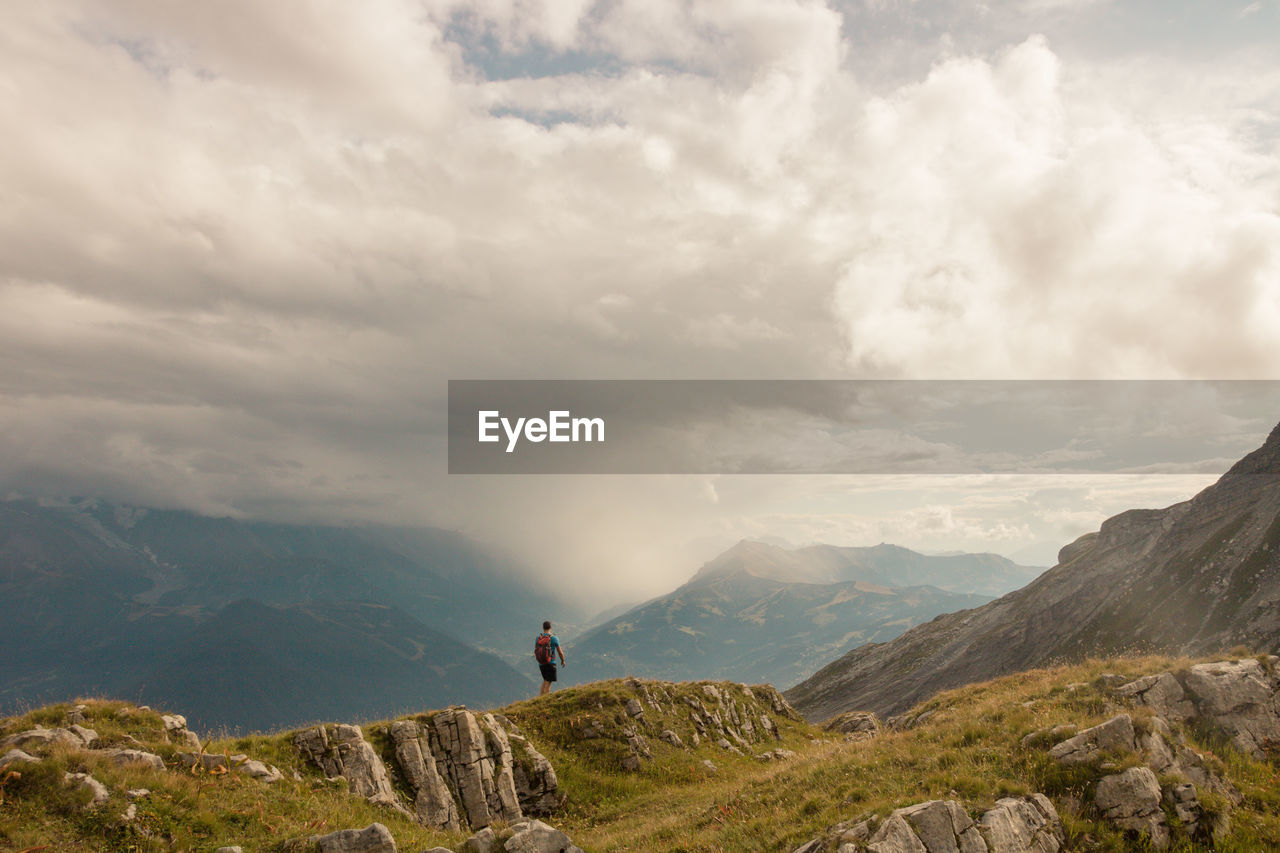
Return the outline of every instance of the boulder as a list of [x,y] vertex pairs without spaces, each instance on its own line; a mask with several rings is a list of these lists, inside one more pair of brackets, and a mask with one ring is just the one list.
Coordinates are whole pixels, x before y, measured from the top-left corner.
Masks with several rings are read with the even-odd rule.
[[670,729],[665,729],[660,733],[659,738],[673,746],[679,748],[684,748],[683,742],[677,733]]
[[312,836],[308,839],[316,853],[396,853],[397,849],[394,839],[388,829],[380,823],[375,823],[363,829],[347,829],[324,835]]
[[490,828],[486,827],[468,838],[463,845],[463,853],[493,853],[499,849],[495,832]]
[[229,756],[223,754],[201,753],[184,753],[177,753],[177,760],[180,765],[188,769],[198,766],[205,772],[229,772],[231,764]]
[[14,748],[5,753],[0,759],[0,770],[14,764],[29,763],[38,763],[42,761],[41,758],[31,755],[20,749]]
[[1135,732],[1130,715],[1121,714],[1061,742],[1050,749],[1050,755],[1060,763],[1068,765],[1089,763],[1107,752],[1131,751],[1136,749]]
[[1158,779],[1149,767],[1133,767],[1120,773],[1104,777],[1098,783],[1095,795],[1095,802],[1102,818],[1131,833],[1148,836],[1151,844],[1158,849],[1166,849],[1170,840],[1169,831],[1161,805],[1162,794]]
[[878,717],[872,712],[854,711],[840,714],[828,719],[823,725],[824,730],[847,735],[851,739],[860,740],[872,738],[879,734],[883,728]]
[[0,739],[0,749],[38,747],[59,744],[75,748],[85,748],[98,739],[96,732],[77,725],[72,728],[47,728],[40,726]]
[[513,835],[506,839],[502,848],[507,853],[583,853],[580,847],[575,846],[566,834],[541,821],[535,819],[512,824]]
[[108,789],[100,782],[87,773],[73,773],[67,772],[63,778],[65,783],[79,789],[89,790],[91,798],[85,807],[90,809],[95,808],[106,802],[110,796]]
[[158,755],[145,751],[133,749],[113,749],[104,751],[116,765],[142,765],[149,766],[157,770],[165,770],[164,760]]
[[273,765],[268,765],[258,760],[248,759],[238,764],[235,770],[266,784],[273,784],[283,779],[283,775],[280,770]]
[[1248,659],[1193,665],[1183,680],[1188,693],[1194,696],[1199,714],[1212,720],[1232,735],[1232,743],[1242,751],[1259,759],[1263,758],[1268,750],[1280,744],[1280,699],[1277,695],[1278,682],[1275,676],[1256,659]]
[[197,751],[201,748],[199,738],[192,732],[188,730],[186,716],[174,714],[176,715],[162,715],[161,718],[167,738],[174,739],[193,751]]
[[91,749],[99,738],[98,734],[95,730],[89,729],[79,724],[74,723],[68,726],[66,730],[70,732],[81,741],[82,745]]

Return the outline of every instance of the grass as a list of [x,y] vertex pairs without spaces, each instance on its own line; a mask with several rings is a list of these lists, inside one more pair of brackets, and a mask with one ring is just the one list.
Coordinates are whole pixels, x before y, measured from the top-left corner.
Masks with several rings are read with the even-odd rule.
[[[1093,764],[1062,768],[1046,754],[1053,737],[1021,746],[1025,735],[1067,724],[1084,729],[1127,709],[1140,732],[1151,727],[1151,712],[1119,706],[1098,679],[1105,671],[1133,677],[1188,667],[1195,661],[1157,656],[1090,661],[1018,674],[940,694],[915,710],[934,709],[927,722],[909,731],[887,731],[873,740],[851,741],[771,712],[781,737],[752,744],[752,752],[784,747],[796,757],[768,762],[726,751],[704,737],[696,748],[688,697],[714,708],[701,683],[639,682],[660,702],[637,720],[626,714],[626,702],[638,693],[627,681],[602,682],[567,689],[501,709],[554,764],[566,801],[550,821],[587,851],[790,851],[836,823],[934,798],[958,799],[974,817],[1003,797],[1045,792],[1059,808],[1070,850],[1131,851],[1134,841],[1096,820],[1089,806],[1099,776],[1138,763],[1135,754],[1105,756],[1115,770]],[[287,839],[382,821],[404,850],[460,846],[466,834],[429,831],[388,810],[372,806],[323,779],[295,755],[288,732],[220,740],[209,745],[209,752],[243,752],[281,768],[287,779],[271,787],[243,777],[114,767],[99,755],[63,750],[0,787],[0,850],[40,846],[69,851],[211,850],[222,844],[242,844],[246,850],[282,851]],[[1185,727],[1182,732],[1239,787],[1245,801],[1231,812],[1231,828],[1218,850],[1259,850],[1280,847],[1280,774],[1275,763],[1241,755],[1209,728]],[[164,743],[159,715],[116,702],[91,701],[86,724],[108,742],[122,742],[127,734],[170,759],[178,748]],[[66,771],[89,771],[113,791],[110,803],[95,812],[82,811],[78,794],[59,784]],[[65,721],[66,706],[49,706],[0,724],[0,736],[35,724],[58,725]],[[627,728],[644,735],[652,756],[633,771],[623,771]],[[117,818],[127,805],[122,790],[149,787],[153,795],[137,802],[138,819],[132,828]],[[739,687],[719,684],[744,711],[750,705]],[[658,737],[663,729],[673,729],[688,748],[676,748]],[[1226,809],[1228,804],[1202,792],[1206,809]],[[375,745],[386,722],[364,727]],[[1198,849],[1175,832],[1175,850]],[[702,763],[709,758],[719,768],[712,773]]]

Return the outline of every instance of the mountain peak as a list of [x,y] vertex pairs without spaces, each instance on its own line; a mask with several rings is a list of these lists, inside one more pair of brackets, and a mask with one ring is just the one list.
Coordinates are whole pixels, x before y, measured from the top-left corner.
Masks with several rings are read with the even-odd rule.
[[1241,459],[1231,467],[1222,479],[1225,480],[1241,476],[1265,474],[1280,474],[1280,423],[1269,434],[1264,444]]

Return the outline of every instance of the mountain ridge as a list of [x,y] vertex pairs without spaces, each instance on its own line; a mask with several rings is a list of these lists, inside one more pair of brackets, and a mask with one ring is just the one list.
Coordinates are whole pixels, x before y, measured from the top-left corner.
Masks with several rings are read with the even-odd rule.
[[1024,587],[979,608],[940,616],[889,642],[857,648],[786,691],[789,700],[813,719],[856,708],[894,714],[940,690],[1041,665],[1051,660],[1129,652],[1202,653],[1241,644],[1271,651],[1280,646],[1280,448],[1280,426],[1262,446],[1232,466],[1219,480],[1191,499],[1162,509],[1131,509],[1106,520],[1096,532],[1085,535],[1061,549],[1058,564]]

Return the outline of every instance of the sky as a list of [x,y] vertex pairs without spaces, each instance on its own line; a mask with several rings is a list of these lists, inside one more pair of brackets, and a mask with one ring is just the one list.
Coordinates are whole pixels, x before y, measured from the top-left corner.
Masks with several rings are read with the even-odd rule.
[[1118,510],[1188,499],[1269,432],[1280,413],[1228,419],[1200,462],[1157,474],[792,476],[449,477],[445,464],[448,379],[1280,379],[1280,1],[996,0],[983,4],[917,0],[529,0],[216,3],[51,0],[7,9],[0,54],[0,495],[93,495],[121,502],[290,521],[444,525],[501,548],[601,605],[663,592],[742,536],[854,545],[888,541],[922,550],[987,550],[1042,559]]

